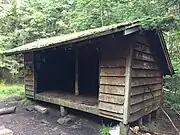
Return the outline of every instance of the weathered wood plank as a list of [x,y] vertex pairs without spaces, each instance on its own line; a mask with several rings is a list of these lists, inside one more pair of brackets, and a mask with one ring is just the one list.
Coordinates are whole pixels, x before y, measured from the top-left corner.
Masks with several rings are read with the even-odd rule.
[[33,80],[34,79],[34,75],[32,74],[27,74],[24,79],[27,80]]
[[155,105],[152,105],[141,110],[130,115],[130,122],[133,122],[146,115],[158,109],[160,107],[156,105],[158,104],[153,104]]
[[132,60],[132,68],[137,69],[148,69],[159,70],[159,68],[156,63],[149,62],[137,60]]
[[[131,105],[130,110],[130,112],[131,114],[136,112],[140,111],[140,110],[152,105],[152,104],[156,104],[159,105],[157,104],[161,102],[162,98],[162,96],[158,96],[156,97],[155,98],[155,99],[152,98],[143,102],[137,104]],[[158,101],[158,103],[156,102]]]
[[119,86],[124,86],[125,82],[125,78],[123,77],[100,77],[100,84],[114,85]]
[[100,65],[101,69],[103,67],[111,68],[116,67],[125,67],[125,59],[110,59],[106,60],[102,59]]
[[30,91],[26,89],[25,92],[25,94],[30,96],[34,96],[34,91]]
[[24,84],[27,85],[25,84],[29,85],[33,85],[33,80],[24,80]]
[[100,115],[101,114],[110,116],[116,118],[114,119],[118,118],[122,118],[121,119],[123,118],[123,114],[110,112],[109,111],[99,110]]
[[131,90],[131,96],[133,96],[145,93],[150,92],[148,88],[148,87],[151,88],[152,91],[161,90],[162,89],[162,85],[160,82],[159,84],[155,84],[140,86],[132,87]]
[[125,76],[125,68],[101,68],[100,75],[101,76],[112,76],[116,77],[121,76]]
[[124,102],[124,96],[117,95],[113,95],[109,94],[99,93],[99,101],[102,101],[112,103],[118,104],[122,105]]
[[34,91],[33,86],[31,85],[25,85],[25,89],[29,90],[30,91]]
[[110,115],[111,114],[108,115],[107,113],[101,112],[103,113],[99,113],[99,117],[100,116],[114,120],[116,120],[122,122],[123,120],[123,118],[118,117]]
[[161,77],[162,76],[160,71],[154,70],[149,70],[137,69],[133,69],[132,72],[132,77]]
[[99,105],[99,109],[106,111],[117,113],[121,113],[122,115],[123,111],[123,105],[113,104],[112,103],[100,102]]
[[146,85],[154,84],[161,83],[162,82],[162,78],[160,77],[154,77],[150,78],[132,78],[131,85],[132,87]]
[[[131,100],[130,104],[132,105],[145,101],[153,98],[151,93],[149,92],[150,93],[145,93],[140,95],[132,96],[131,95]],[[162,90],[156,90],[158,91],[153,91],[154,98],[155,97],[162,95]]]
[[133,59],[142,60],[143,61],[156,62],[153,56],[153,55],[148,54],[138,51],[134,51],[133,55]]
[[101,93],[105,93],[109,94],[107,93],[111,94],[124,95],[124,93],[125,87],[123,86],[119,86],[105,85],[100,85],[100,89],[99,89]]
[[139,43],[136,43],[135,46],[134,50],[135,48],[135,50],[143,52],[148,54],[152,54],[151,49],[150,51],[150,47],[144,45]]

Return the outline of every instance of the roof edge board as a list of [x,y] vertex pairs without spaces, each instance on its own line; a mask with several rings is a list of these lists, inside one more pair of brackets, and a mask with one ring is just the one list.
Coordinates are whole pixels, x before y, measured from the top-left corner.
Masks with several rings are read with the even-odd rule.
[[158,36],[160,40],[161,45],[164,52],[165,58],[168,66],[169,72],[170,70],[170,75],[173,75],[175,73],[172,65],[168,51],[166,45],[166,43],[161,30],[159,30],[157,31],[156,29]]

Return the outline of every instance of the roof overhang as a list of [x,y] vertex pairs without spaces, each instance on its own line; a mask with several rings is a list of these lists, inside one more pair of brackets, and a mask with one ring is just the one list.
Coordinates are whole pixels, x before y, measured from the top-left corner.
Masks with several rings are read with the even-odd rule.
[[162,32],[158,29],[144,29],[139,23],[139,21],[132,21],[134,22],[129,22],[117,24],[89,30],[79,32],[60,36],[48,38],[40,39],[36,41],[17,47],[6,51],[3,53],[7,56],[11,55],[22,54],[28,52],[37,51],[49,48],[51,48],[59,46],[65,47],[71,44],[79,42],[88,40],[92,40],[92,39],[108,35],[113,34],[120,32],[122,32],[124,36],[126,36],[139,31],[139,32],[144,31],[150,36],[154,38],[157,41],[152,41],[152,39],[148,40],[155,45],[154,48],[155,52],[158,49],[161,54],[160,53],[160,58],[162,62],[162,65],[165,65],[165,67],[163,75],[167,75],[166,74],[170,75],[174,74],[174,71],[169,55],[165,42]]
[[52,48],[58,46],[66,46],[66,45],[82,41],[87,40],[91,40],[91,39],[107,35],[112,34],[119,32],[123,32],[125,36],[133,33],[136,32],[141,29],[141,25],[137,22],[139,21],[132,21],[134,22],[129,22],[117,24],[106,26],[100,28],[92,29],[84,31],[64,35],[55,37],[40,39],[36,41],[20,46],[6,51],[3,53],[7,56],[12,55],[29,52],[31,51],[44,50],[42,49]]

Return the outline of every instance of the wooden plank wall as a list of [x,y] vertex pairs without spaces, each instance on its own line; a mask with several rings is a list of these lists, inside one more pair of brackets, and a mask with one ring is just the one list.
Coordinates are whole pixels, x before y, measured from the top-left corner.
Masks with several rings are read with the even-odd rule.
[[122,49],[120,45],[113,45],[113,47],[109,45],[109,47],[103,47],[105,48],[101,49],[100,68],[100,81],[99,100],[99,112],[101,116],[117,120],[122,121],[123,117],[123,108],[124,100],[125,80],[125,69],[126,61],[125,57],[126,51],[123,49]]
[[24,56],[24,66],[25,70],[24,79],[25,91],[26,97],[30,98],[34,98],[34,74],[33,69],[34,71],[33,60],[33,53],[31,52],[27,53],[25,53]]
[[[162,75],[157,63],[154,53],[151,50],[151,46],[143,37],[139,36],[137,36],[136,41],[133,52],[132,69],[131,77],[132,75],[131,89],[130,96],[131,94],[130,105],[130,122],[132,122],[155,110],[159,107],[156,101],[161,101],[162,91]],[[156,99],[152,99],[154,98],[150,92],[149,88],[152,90],[153,94]]]

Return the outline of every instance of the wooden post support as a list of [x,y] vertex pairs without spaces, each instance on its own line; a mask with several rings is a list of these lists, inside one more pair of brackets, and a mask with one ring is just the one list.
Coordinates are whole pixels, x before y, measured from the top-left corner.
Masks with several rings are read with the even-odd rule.
[[139,125],[143,125],[143,119],[141,117],[138,121],[138,125],[141,126]]
[[60,106],[60,116],[64,117],[64,115],[65,117],[68,113],[67,109],[63,106]]
[[126,71],[125,84],[125,88],[124,103],[124,107],[123,118],[123,122],[124,124],[128,124],[129,120],[130,110],[129,112],[130,104],[130,98],[131,82],[131,69],[132,71],[131,67],[132,63],[133,47],[131,43],[129,46],[129,50],[127,55],[126,58]]
[[120,131],[119,135],[128,135],[129,129],[129,124],[126,125],[121,122],[120,123]]
[[78,81],[78,47],[75,51],[75,94],[76,96],[79,95]]

